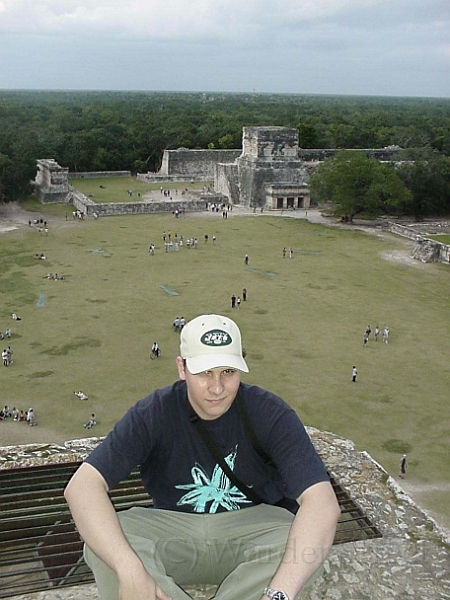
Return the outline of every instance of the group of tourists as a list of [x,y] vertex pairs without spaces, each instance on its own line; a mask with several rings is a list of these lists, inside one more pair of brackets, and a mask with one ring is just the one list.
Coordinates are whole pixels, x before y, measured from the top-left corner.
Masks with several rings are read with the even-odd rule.
[[173,323],[173,331],[178,333],[182,330],[186,323],[184,316],[180,317],[176,316]]
[[8,347],[3,350],[2,353],[3,366],[7,367],[11,365],[13,362],[12,358],[13,352],[13,351],[10,345],[8,345]]
[[5,334],[3,334],[0,330],[0,340],[6,339],[10,339],[12,334],[11,332],[11,328],[7,328],[5,331]]
[[283,251],[282,252],[283,258],[285,258],[287,253],[288,253],[289,258],[292,259],[293,257],[293,249],[291,246],[287,251],[286,247],[283,247]]
[[[185,246],[188,249],[197,249],[199,242],[197,237],[192,237],[185,239],[182,235],[178,236],[178,232],[173,234],[170,230],[163,232],[162,237],[164,245],[165,253],[169,253],[173,251],[177,252]],[[215,234],[210,237],[209,234],[204,234],[204,243],[207,244],[210,238],[211,239],[214,246],[216,244],[217,238]],[[149,244],[149,254],[153,256],[155,253],[156,247],[154,243]]]
[[[370,325],[368,325],[365,330],[363,337],[363,347],[366,347],[368,344],[370,336],[372,330]],[[390,329],[386,326],[383,330],[382,335],[382,339],[385,344],[389,344],[389,339]],[[380,328],[376,325],[374,332],[374,337],[376,343],[379,338],[381,332]]]
[[36,417],[33,408],[31,408],[27,411],[24,411],[14,406],[11,411],[6,404],[3,409],[0,410],[0,421],[2,421],[11,418],[15,422],[23,421],[24,422],[28,422],[31,427],[37,425]]
[[[241,297],[239,296],[235,296],[235,294],[234,293],[231,297],[231,308],[233,309],[237,308],[239,310],[241,303]],[[247,301],[247,289],[244,287],[242,290],[242,297],[243,301]]]

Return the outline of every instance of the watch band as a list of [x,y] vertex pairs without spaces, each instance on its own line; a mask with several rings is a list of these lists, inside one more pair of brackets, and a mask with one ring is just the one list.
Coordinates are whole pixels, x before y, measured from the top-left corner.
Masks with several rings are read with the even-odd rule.
[[290,600],[287,594],[284,592],[280,590],[275,590],[267,586],[264,590],[263,594],[267,596],[272,600]]

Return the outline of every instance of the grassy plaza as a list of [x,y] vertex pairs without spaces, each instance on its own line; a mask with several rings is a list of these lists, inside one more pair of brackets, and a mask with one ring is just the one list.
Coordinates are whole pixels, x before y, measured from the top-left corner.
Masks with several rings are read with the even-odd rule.
[[[190,318],[213,311],[234,318],[241,328],[250,371],[243,379],[274,391],[295,408],[305,424],[352,439],[359,450],[366,450],[396,478],[401,453],[408,453],[407,482],[421,490],[416,499],[450,527],[448,496],[450,485],[449,439],[450,275],[448,266],[386,260],[386,256],[407,251],[405,240],[389,234],[371,235],[358,231],[336,229],[289,217],[232,213],[227,220],[221,214],[189,213],[179,218],[166,214],[72,220],[71,207],[28,205],[48,220],[48,235],[31,225],[0,235],[0,332],[12,328],[13,364],[1,371],[0,387],[3,405],[35,410],[39,426],[32,428],[9,419],[0,423],[1,446],[39,442],[58,443],[87,435],[83,425],[94,411],[99,422],[90,435],[105,435],[128,407],[154,389],[171,383],[176,377],[175,358],[178,351],[178,335],[171,330],[175,316]],[[199,240],[198,247],[165,253],[162,232]],[[374,341],[373,332],[367,347],[362,344],[366,325],[390,328],[389,344]],[[242,296],[244,286],[248,291],[247,301],[233,311],[230,301],[232,294]],[[150,347],[157,340],[163,356],[150,361]],[[64,281],[45,279],[47,272],[65,276]],[[293,258],[283,257],[282,248],[293,247]],[[74,394],[79,389],[90,397],[82,402]],[[357,383],[351,382],[352,366],[358,367]],[[149,243],[156,244],[155,256],[148,254]],[[12,311],[20,315],[22,321],[11,321]],[[44,252],[46,261],[34,258]]]

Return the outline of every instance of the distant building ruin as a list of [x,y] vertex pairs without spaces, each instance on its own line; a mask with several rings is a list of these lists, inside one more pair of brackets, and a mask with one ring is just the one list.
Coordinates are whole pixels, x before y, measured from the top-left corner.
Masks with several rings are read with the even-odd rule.
[[37,164],[38,170],[35,181],[35,193],[42,204],[66,202],[69,191],[69,169],[61,166],[53,159],[38,159]]
[[214,188],[229,197],[231,201],[235,201],[236,193],[239,192],[239,201],[246,206],[258,207],[271,209],[296,208],[307,208],[310,204],[308,184],[309,180],[309,175],[303,161],[299,158],[298,137],[298,129],[272,126],[274,127],[245,127],[243,131],[243,145],[242,154],[236,159],[232,165],[218,164],[216,170],[214,182]]
[[[243,127],[243,150],[191,150],[183,148],[175,150],[164,150],[161,167],[157,173],[138,174],[138,179],[144,182],[161,184],[172,181],[213,182],[214,202],[241,204],[248,207],[274,209],[306,209],[310,206],[309,179],[322,161],[335,155],[338,150],[328,149],[299,149],[298,129],[276,126],[262,127]],[[37,161],[38,171],[35,182],[36,195],[42,203],[59,202],[70,202],[73,196],[69,181],[69,171],[51,159],[41,159]],[[365,153],[369,157],[385,161],[393,160],[400,147],[391,147],[383,149],[359,149],[353,151]],[[113,176],[112,172],[74,174],[74,178]],[[143,207],[141,202],[132,212],[155,212],[155,207]],[[120,172],[120,176],[126,176],[129,172]],[[118,214],[117,206],[113,214]],[[130,210],[129,204],[125,212]]]
[[[139,180],[150,182],[169,181],[214,181],[214,191],[222,195],[226,201],[254,208],[283,209],[308,208],[310,204],[309,179],[322,161],[335,155],[338,150],[330,149],[299,149],[297,129],[278,126],[266,127],[243,127],[243,150],[197,150],[181,149],[164,151],[161,168],[158,172],[138,175]],[[363,152],[369,157],[387,161],[391,160],[400,149],[398,146],[382,149],[361,149],[354,152]]]

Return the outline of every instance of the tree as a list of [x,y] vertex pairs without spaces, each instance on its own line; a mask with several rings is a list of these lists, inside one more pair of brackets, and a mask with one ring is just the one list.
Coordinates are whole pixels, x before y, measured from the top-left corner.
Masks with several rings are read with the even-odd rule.
[[409,203],[411,197],[410,193],[395,171],[393,166],[374,159],[367,158],[364,153],[353,151],[340,151],[332,158],[325,160],[319,167],[311,179],[310,186],[312,197],[320,201],[333,201],[335,214],[342,216],[351,221],[356,214],[363,213],[373,216],[377,216],[384,213],[394,214]]
[[418,221],[426,215],[439,215],[444,216],[450,214],[450,158],[430,151],[418,153],[412,156],[416,160],[405,162],[399,169],[399,175],[411,193],[412,199],[410,210]]

